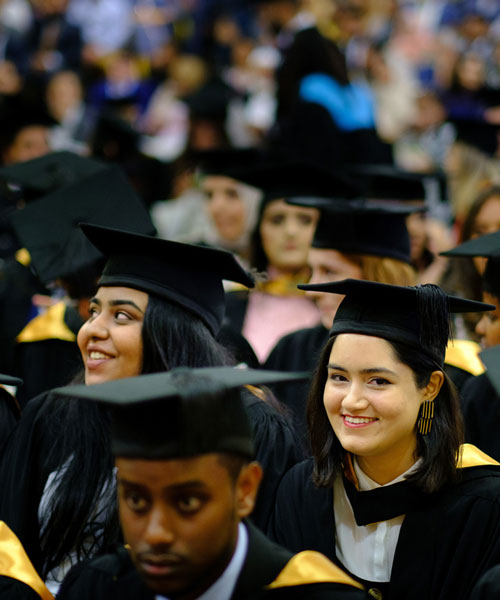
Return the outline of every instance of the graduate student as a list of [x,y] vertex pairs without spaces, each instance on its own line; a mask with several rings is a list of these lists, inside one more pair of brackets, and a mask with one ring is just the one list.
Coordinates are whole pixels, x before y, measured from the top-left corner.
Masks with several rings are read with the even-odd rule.
[[225,367],[204,369],[175,369],[167,373],[148,375],[91,386],[76,386],[56,391],[61,394],[103,403],[111,407],[112,449],[116,461],[119,513],[126,546],[71,571],[64,582],[58,596],[61,600],[110,598],[135,599],[169,598],[173,600],[262,598],[353,599],[366,597],[363,588],[319,553],[308,551],[295,555],[272,543],[246,519],[254,506],[262,474],[261,466],[255,462],[251,428],[241,393],[241,385],[258,385],[297,375],[263,372]]
[[[474,444],[494,458],[500,461],[500,398],[491,383],[490,378],[486,373],[482,373],[467,381],[461,391],[465,428],[465,440]],[[482,258],[487,260],[486,267],[481,276],[482,293],[483,301],[495,305],[495,310],[485,313],[476,325],[476,332],[480,337],[481,345],[485,348],[500,346],[500,232],[497,231],[468,241],[447,252],[449,256],[465,257],[471,260]]]
[[[149,373],[164,371],[180,366],[198,367],[233,364],[231,356],[215,339],[224,315],[224,279],[251,286],[254,281],[230,253],[222,250],[174,242],[114,229],[87,225],[85,234],[107,260],[95,294],[90,303],[90,318],[79,331],[78,342],[84,366],[83,380],[88,385]],[[34,566],[52,591],[56,591],[64,575],[73,564],[106,551],[119,538],[107,416],[98,406],[72,399],[63,400],[48,393],[31,400],[3,453],[0,468],[0,516],[18,536]],[[285,417],[259,394],[248,391],[246,405],[254,432],[257,457],[266,469],[260,497],[252,519],[262,528],[266,527],[280,479],[291,466],[301,459],[300,449],[292,428]]]
[[472,445],[462,445],[462,420],[456,391],[444,371],[444,357],[449,335],[449,317],[452,312],[492,310],[494,306],[448,296],[435,285],[404,287],[350,279],[341,282],[304,286],[314,290],[345,295],[334,318],[329,339],[322,352],[308,400],[307,411],[312,458],[294,467],[284,478],[278,491],[272,533],[275,540],[295,552],[305,549],[319,550],[348,570],[378,598],[466,599],[481,574],[500,560],[500,465]]

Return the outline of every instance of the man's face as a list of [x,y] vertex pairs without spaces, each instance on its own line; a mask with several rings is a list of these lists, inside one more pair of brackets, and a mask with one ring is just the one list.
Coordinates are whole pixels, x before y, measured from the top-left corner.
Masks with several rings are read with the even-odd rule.
[[[120,518],[125,540],[129,544],[131,557],[139,573],[149,587],[156,593],[180,600],[189,600],[195,598],[208,588],[222,573],[230,560],[236,545],[239,520],[251,512],[260,478],[260,469],[256,463],[244,466],[237,480],[233,480],[218,454],[207,454],[192,458],[153,461],[136,459],[116,458]],[[249,469],[254,471],[249,480],[246,474]]]

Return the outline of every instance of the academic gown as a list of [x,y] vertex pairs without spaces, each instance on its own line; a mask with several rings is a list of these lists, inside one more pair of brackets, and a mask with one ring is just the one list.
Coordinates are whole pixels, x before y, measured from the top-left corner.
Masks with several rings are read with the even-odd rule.
[[[477,579],[491,567],[500,562],[500,466],[473,446],[465,445],[463,463],[469,467],[460,469],[460,481],[435,494],[425,495],[411,488],[409,482],[404,481],[399,489],[409,491],[414,506],[396,514],[406,514],[402,524],[394,558],[390,584],[367,583],[369,588],[385,589],[383,600],[423,600],[467,600]],[[319,551],[338,564],[335,547],[335,529],[333,488],[316,488],[311,480],[313,460],[309,459],[295,467],[285,476],[279,489],[270,537],[293,552],[309,549]],[[358,498],[364,495],[368,510],[373,511],[368,522],[375,522],[398,516],[390,513],[397,501],[384,495],[386,487],[364,492],[354,492]]]
[[470,379],[462,390],[462,407],[465,424],[465,440],[475,445],[495,459],[500,461],[500,399],[485,373]]
[[[62,424],[55,421],[42,409],[48,394],[43,394],[28,403],[20,421],[6,444],[0,464],[0,519],[6,522],[18,537],[38,572],[42,569],[43,559],[39,536],[40,526],[38,519],[38,508],[49,474],[65,463],[67,456],[61,456],[59,461],[49,465],[45,459],[53,445],[60,437]],[[295,464],[303,459],[299,444],[291,424],[270,405],[248,391],[245,395],[245,401],[250,421],[253,429],[256,457],[265,471],[252,521],[265,532],[273,510],[278,486],[285,473]],[[117,540],[107,540],[113,544]]]
[[[233,600],[256,600],[260,599],[291,600],[363,600],[367,595],[345,573],[316,553],[306,552],[296,556],[271,542],[251,524],[247,523],[249,538],[247,554],[231,598]],[[122,547],[117,552],[77,566],[67,575],[58,595],[58,600],[79,600],[90,599],[94,600],[116,598],[123,600],[154,600],[155,596],[140,579],[126,550]]]

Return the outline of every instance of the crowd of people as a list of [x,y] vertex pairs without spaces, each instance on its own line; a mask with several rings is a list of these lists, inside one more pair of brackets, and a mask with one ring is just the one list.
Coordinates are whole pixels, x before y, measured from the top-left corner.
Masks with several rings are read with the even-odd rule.
[[0,19],[0,595],[7,600],[114,598],[156,600],[230,600],[263,598],[489,600],[500,595],[500,4],[495,0],[1,0]]

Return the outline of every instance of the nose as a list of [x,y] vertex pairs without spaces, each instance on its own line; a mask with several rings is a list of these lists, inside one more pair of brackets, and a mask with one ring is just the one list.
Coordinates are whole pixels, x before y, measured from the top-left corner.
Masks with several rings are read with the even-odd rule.
[[153,507],[148,516],[147,524],[144,533],[144,542],[152,547],[170,545],[173,543],[175,537],[172,528],[169,524],[169,520],[165,510],[161,507]]
[[362,382],[358,382],[353,380],[350,384],[345,396],[344,397],[341,404],[343,412],[354,415],[366,409],[369,404],[364,392],[364,386]]
[[483,336],[486,334],[486,322],[487,316],[483,315],[476,325],[475,330],[478,335]]
[[109,333],[107,325],[104,316],[101,314],[95,316],[88,321],[85,326],[87,336],[92,339],[103,339],[108,337]]

